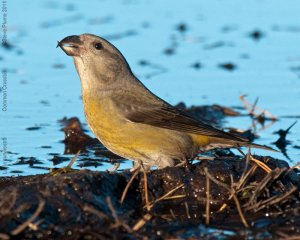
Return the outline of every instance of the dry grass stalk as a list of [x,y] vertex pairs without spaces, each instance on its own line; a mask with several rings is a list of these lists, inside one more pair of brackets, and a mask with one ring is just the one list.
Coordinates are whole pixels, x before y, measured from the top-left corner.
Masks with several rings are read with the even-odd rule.
[[81,151],[80,149],[76,154],[71,160],[67,166],[67,168],[71,168],[74,163],[78,157]]
[[[221,186],[227,190],[233,198],[235,202],[238,212],[239,215],[242,222],[244,226],[248,228],[249,226],[247,222],[241,209],[241,207],[237,197],[233,188],[233,183],[231,188],[229,187],[225,184],[219,181],[212,176],[211,176],[209,172],[207,172],[207,175],[211,181],[215,183],[220,186]],[[223,203],[223,205],[219,211],[221,210],[224,205]]]
[[60,174],[69,172],[70,171],[72,166],[78,157],[79,153],[80,155],[81,150],[79,150],[71,160],[66,167],[60,168],[56,170],[53,171],[53,169],[50,169],[50,173],[52,176],[56,176]]
[[239,202],[237,197],[235,193],[233,193],[233,198],[235,202],[239,215],[243,224],[246,228],[249,228],[249,226],[245,218],[243,213]]
[[[253,121],[252,122],[252,126],[254,130],[255,133],[256,131],[256,126],[257,122],[260,122],[262,124],[262,128],[259,129],[259,131],[262,131],[268,128],[274,124],[277,119],[274,115],[266,110],[258,108],[257,105],[258,99],[257,97],[253,105],[251,104],[245,99],[246,95],[242,95],[241,97],[240,95],[240,99],[243,103],[244,107],[249,113],[249,114]],[[272,122],[268,123],[270,124],[265,125],[261,122],[263,122],[266,120],[271,120]]]
[[300,163],[299,162],[297,163],[292,167],[291,167],[286,171],[285,175],[291,174],[289,173],[296,169],[299,170],[300,168]]
[[171,200],[180,199],[186,197],[186,195],[184,194],[180,194],[182,195],[178,195],[167,197],[166,196],[163,200],[165,201],[167,200]]
[[8,214],[11,214],[12,209],[16,202],[17,196],[17,189],[13,189],[8,195],[8,197],[4,198],[0,198],[0,212],[2,217]]
[[261,192],[262,191],[266,188],[267,184],[272,180],[272,174],[269,174],[265,176],[260,182],[257,186],[255,190],[253,192],[247,204],[247,205],[252,206],[250,205],[254,206],[257,202],[257,199],[259,195]]
[[44,208],[45,204],[45,200],[41,199],[39,202],[38,206],[36,210],[31,217],[16,228],[15,229],[11,231],[11,235],[17,235],[27,228],[38,216]]
[[297,187],[293,186],[292,188],[281,196],[280,197],[276,196],[274,196],[258,203],[257,205],[253,206],[251,207],[253,208],[248,208],[249,210],[251,209],[257,212],[271,205],[274,205],[278,203],[283,203],[283,201],[293,194],[297,189]]
[[4,233],[0,233],[0,239],[3,240],[9,240],[10,238],[10,236]]
[[245,108],[249,113],[249,114],[257,117],[261,114],[264,114],[268,116],[271,120],[275,120],[276,121],[277,119],[273,114],[268,111],[264,109],[257,107],[258,98],[257,97],[253,105],[244,98],[248,95],[242,95],[241,94],[240,99],[243,103]]
[[[150,201],[150,205],[149,203],[150,211],[152,207],[157,203],[163,200],[165,200],[172,194],[182,187],[184,186],[184,184],[180,184],[180,185],[171,190],[167,193],[165,194],[161,197],[151,202]],[[179,195],[182,196],[184,195]],[[185,198],[185,195],[184,196]]]
[[231,195],[232,195],[238,211],[238,213],[243,224],[246,228],[249,228],[249,226],[245,218],[242,210],[238,199],[236,195],[236,192],[234,188],[234,183],[232,175],[230,175],[231,181],[231,189],[230,187]]
[[257,159],[255,159],[251,154],[250,156],[250,160],[254,162],[261,168],[268,173],[271,173],[272,171],[272,169],[271,169],[264,163]]
[[[229,200],[231,200],[235,194],[241,191],[245,191],[246,189],[242,187],[247,183],[247,181],[252,174],[254,173],[257,168],[256,164],[255,166],[252,166],[245,174],[243,173],[241,177],[238,182],[238,183],[235,184],[235,191],[231,193],[228,199]],[[218,211],[221,212],[226,209],[227,205],[225,202],[220,208]],[[250,186],[245,187],[248,188],[252,189],[254,187]],[[244,171],[244,173],[246,169],[245,167]]]
[[98,218],[103,219],[109,219],[109,217],[105,214],[101,212],[93,207],[86,204],[85,206],[84,204],[83,210],[87,212],[91,213],[97,216]]
[[206,166],[204,169],[206,176],[206,208],[205,212],[206,220],[205,219],[206,225],[209,225],[210,219],[210,182],[208,176],[208,170]]
[[191,217],[188,204],[185,200],[184,204],[187,218],[190,219]]
[[115,165],[113,167],[108,169],[107,171],[111,173],[116,172],[119,168],[121,164],[120,160],[117,160],[117,162],[113,164]]
[[176,221],[176,217],[172,209],[170,209],[170,213],[174,221],[175,219]]
[[115,221],[115,222],[111,227],[111,228],[115,228],[122,227],[128,232],[132,232],[132,229],[126,224],[121,221],[118,216],[115,209],[114,208],[112,204],[111,199],[110,197],[106,197],[106,201],[110,210]]
[[134,225],[132,229],[133,231],[137,231],[141,229],[146,223],[148,221],[152,218],[152,215],[148,213],[147,213],[141,218],[143,219],[141,219]]
[[38,227],[43,221],[44,223],[44,219],[41,219],[36,222],[34,223],[29,223],[28,227],[32,230],[35,231],[39,230],[38,229]]

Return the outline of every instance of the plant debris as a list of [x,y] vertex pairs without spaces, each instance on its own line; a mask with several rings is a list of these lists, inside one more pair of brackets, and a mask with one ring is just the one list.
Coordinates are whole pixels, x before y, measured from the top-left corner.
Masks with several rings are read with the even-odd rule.
[[[218,229],[220,236],[230,232],[242,237],[249,236],[258,237],[262,236],[277,237],[293,233],[300,237],[300,217],[299,176],[297,168],[290,168],[286,162],[268,157],[252,156],[267,165],[271,170],[268,174],[251,161],[248,155],[243,157],[237,156],[217,157],[212,161],[200,161],[188,167],[170,167],[145,173],[141,172],[133,179],[129,170],[118,173],[99,172],[84,170],[54,176],[50,174],[21,177],[0,177],[1,196],[0,205],[0,234],[8,239],[16,236],[23,239],[42,238],[100,239],[104,238],[117,239],[122,238],[151,239],[159,237],[168,238],[186,238],[196,236],[200,237],[199,228],[211,228]],[[131,181],[122,205],[120,201],[122,194],[129,181]],[[217,232],[207,232],[205,236],[212,236]]]

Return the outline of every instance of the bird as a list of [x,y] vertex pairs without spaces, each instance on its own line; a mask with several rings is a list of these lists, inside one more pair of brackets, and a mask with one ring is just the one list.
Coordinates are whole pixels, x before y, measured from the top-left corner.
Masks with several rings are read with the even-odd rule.
[[150,91],[133,73],[128,63],[123,55],[114,45],[104,38],[91,34],[70,35],[58,42],[57,47],[61,48],[67,55],[72,57],[81,82],[82,98],[86,120],[92,132],[107,149],[120,156],[134,162],[133,170],[142,165],[147,169],[154,167],[158,169],[175,166],[181,163],[187,162],[203,152],[216,148],[249,147],[274,150],[270,147],[249,142],[246,138],[223,131],[196,119],[171,105]]

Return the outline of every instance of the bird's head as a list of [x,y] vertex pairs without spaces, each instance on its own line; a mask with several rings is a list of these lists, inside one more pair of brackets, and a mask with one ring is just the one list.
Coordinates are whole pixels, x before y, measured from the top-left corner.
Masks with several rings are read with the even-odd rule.
[[127,75],[131,73],[130,67],[125,59],[118,49],[106,40],[102,38],[95,35],[89,34],[84,34],[80,35],[75,35],[69,36],[59,41],[57,47],[59,47],[68,55],[73,57],[77,71],[81,79],[83,86],[87,85],[91,85],[96,86],[93,84],[104,85],[102,84],[109,85],[123,78]]

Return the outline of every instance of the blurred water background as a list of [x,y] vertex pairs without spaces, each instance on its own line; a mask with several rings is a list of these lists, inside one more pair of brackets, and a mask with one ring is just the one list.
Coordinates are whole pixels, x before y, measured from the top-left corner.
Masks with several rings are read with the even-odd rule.
[[[121,50],[136,75],[155,93],[172,104],[183,101],[187,106],[217,104],[229,107],[243,107],[239,97],[244,94],[248,95],[247,99],[253,103],[259,97],[258,106],[269,111],[280,120],[261,132],[257,143],[270,145],[278,139],[274,132],[288,127],[300,117],[300,41],[299,2],[290,0],[283,1],[233,0],[189,1],[129,0],[125,1],[99,0],[82,1],[34,0],[11,1],[2,1],[2,39],[6,27],[8,40],[0,49],[0,67],[2,71],[1,90],[1,102],[3,107],[3,93],[7,93],[7,108],[0,113],[0,151],[0,176],[24,175],[48,172],[46,168],[53,167],[52,159],[55,154],[71,159],[73,155],[64,155],[64,134],[60,129],[59,118],[76,116],[85,123],[81,99],[80,83],[71,58],[66,56],[60,49],[56,49],[57,41],[69,35],[91,33],[107,38]],[[290,142],[286,150],[288,157],[282,154],[255,150],[256,153],[287,160],[293,165],[300,161],[300,122],[290,130],[287,137]],[[225,118],[224,127],[234,127],[246,130],[252,125],[249,117]],[[90,169],[105,170],[112,165],[105,163],[97,168],[91,166]],[[35,158],[35,164],[24,163],[31,157]],[[121,169],[131,167],[131,162],[126,162]],[[5,4],[7,8],[7,23],[5,23]],[[67,165],[65,161],[55,167],[61,167]]]

